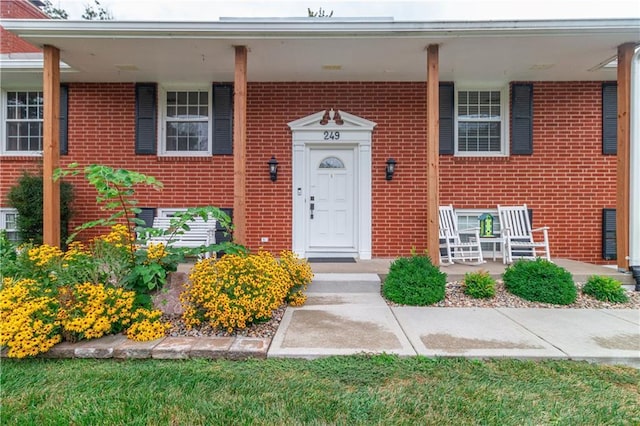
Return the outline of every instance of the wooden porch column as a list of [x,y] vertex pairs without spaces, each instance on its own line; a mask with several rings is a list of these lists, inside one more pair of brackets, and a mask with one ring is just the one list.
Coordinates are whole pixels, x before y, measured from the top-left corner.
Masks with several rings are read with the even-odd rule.
[[246,119],[247,95],[247,50],[246,46],[235,46],[234,104],[233,135],[234,169],[234,197],[233,214],[234,230],[233,234],[234,242],[244,245],[247,245],[246,234]]
[[60,71],[59,62],[60,56],[59,49],[53,46],[44,45],[44,54],[43,87],[44,106],[43,129],[43,243],[52,246],[60,247],[60,182],[53,179],[53,171],[59,167],[60,149],[59,113],[60,109]]
[[634,43],[626,43],[618,46],[617,83],[617,185],[616,220],[617,265],[619,270],[629,271],[629,225],[630,191],[630,118],[631,74],[631,63],[635,47]]
[[438,233],[439,222],[438,218],[439,198],[439,49],[438,45],[429,45],[427,49],[427,252],[434,264],[438,264],[439,260],[439,242]]

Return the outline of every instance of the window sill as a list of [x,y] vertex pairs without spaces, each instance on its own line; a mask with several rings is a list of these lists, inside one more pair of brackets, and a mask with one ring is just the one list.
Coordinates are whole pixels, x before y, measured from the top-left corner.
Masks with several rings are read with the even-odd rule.
[[192,163],[199,162],[201,163],[212,162],[214,157],[210,155],[206,156],[158,156],[157,159],[158,162],[167,163]]
[[0,154],[0,161],[21,162],[40,162],[43,160],[43,156],[39,154],[40,155],[18,155],[8,154],[2,153],[4,154]]
[[455,163],[489,163],[493,162],[496,163],[506,163],[511,161],[511,156],[452,156]]

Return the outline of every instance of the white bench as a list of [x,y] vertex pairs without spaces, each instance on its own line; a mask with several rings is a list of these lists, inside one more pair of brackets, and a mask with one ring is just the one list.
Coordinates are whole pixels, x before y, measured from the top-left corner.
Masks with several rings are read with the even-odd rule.
[[[152,236],[146,241],[147,246],[151,243],[163,243],[174,247],[193,248],[197,248],[210,245],[215,243],[216,219],[211,219],[205,222],[202,218],[198,217],[187,223],[189,230],[182,229],[178,229],[175,233],[171,232],[165,235],[159,236]],[[155,217],[153,223],[153,228],[159,229],[167,231],[171,229],[171,217]],[[212,254],[206,251],[205,258],[209,258]]]

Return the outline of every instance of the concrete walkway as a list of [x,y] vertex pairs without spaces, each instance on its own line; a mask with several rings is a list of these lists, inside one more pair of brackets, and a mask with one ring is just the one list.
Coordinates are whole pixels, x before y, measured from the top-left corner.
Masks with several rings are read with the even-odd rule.
[[415,355],[448,357],[587,360],[591,362],[628,365],[640,368],[640,310],[594,309],[545,309],[390,307],[380,295],[380,281],[377,274],[317,273],[308,290],[308,302],[301,308],[288,308],[267,353],[267,357],[292,357],[313,358],[323,356],[362,353],[390,353],[404,356]]

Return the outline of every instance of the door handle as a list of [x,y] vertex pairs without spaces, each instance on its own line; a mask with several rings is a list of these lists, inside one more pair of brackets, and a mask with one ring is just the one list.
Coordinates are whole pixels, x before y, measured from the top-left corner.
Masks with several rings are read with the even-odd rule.
[[314,217],[314,212],[315,204],[314,202],[315,198],[316,197],[312,196],[310,198],[310,219],[313,219]]

